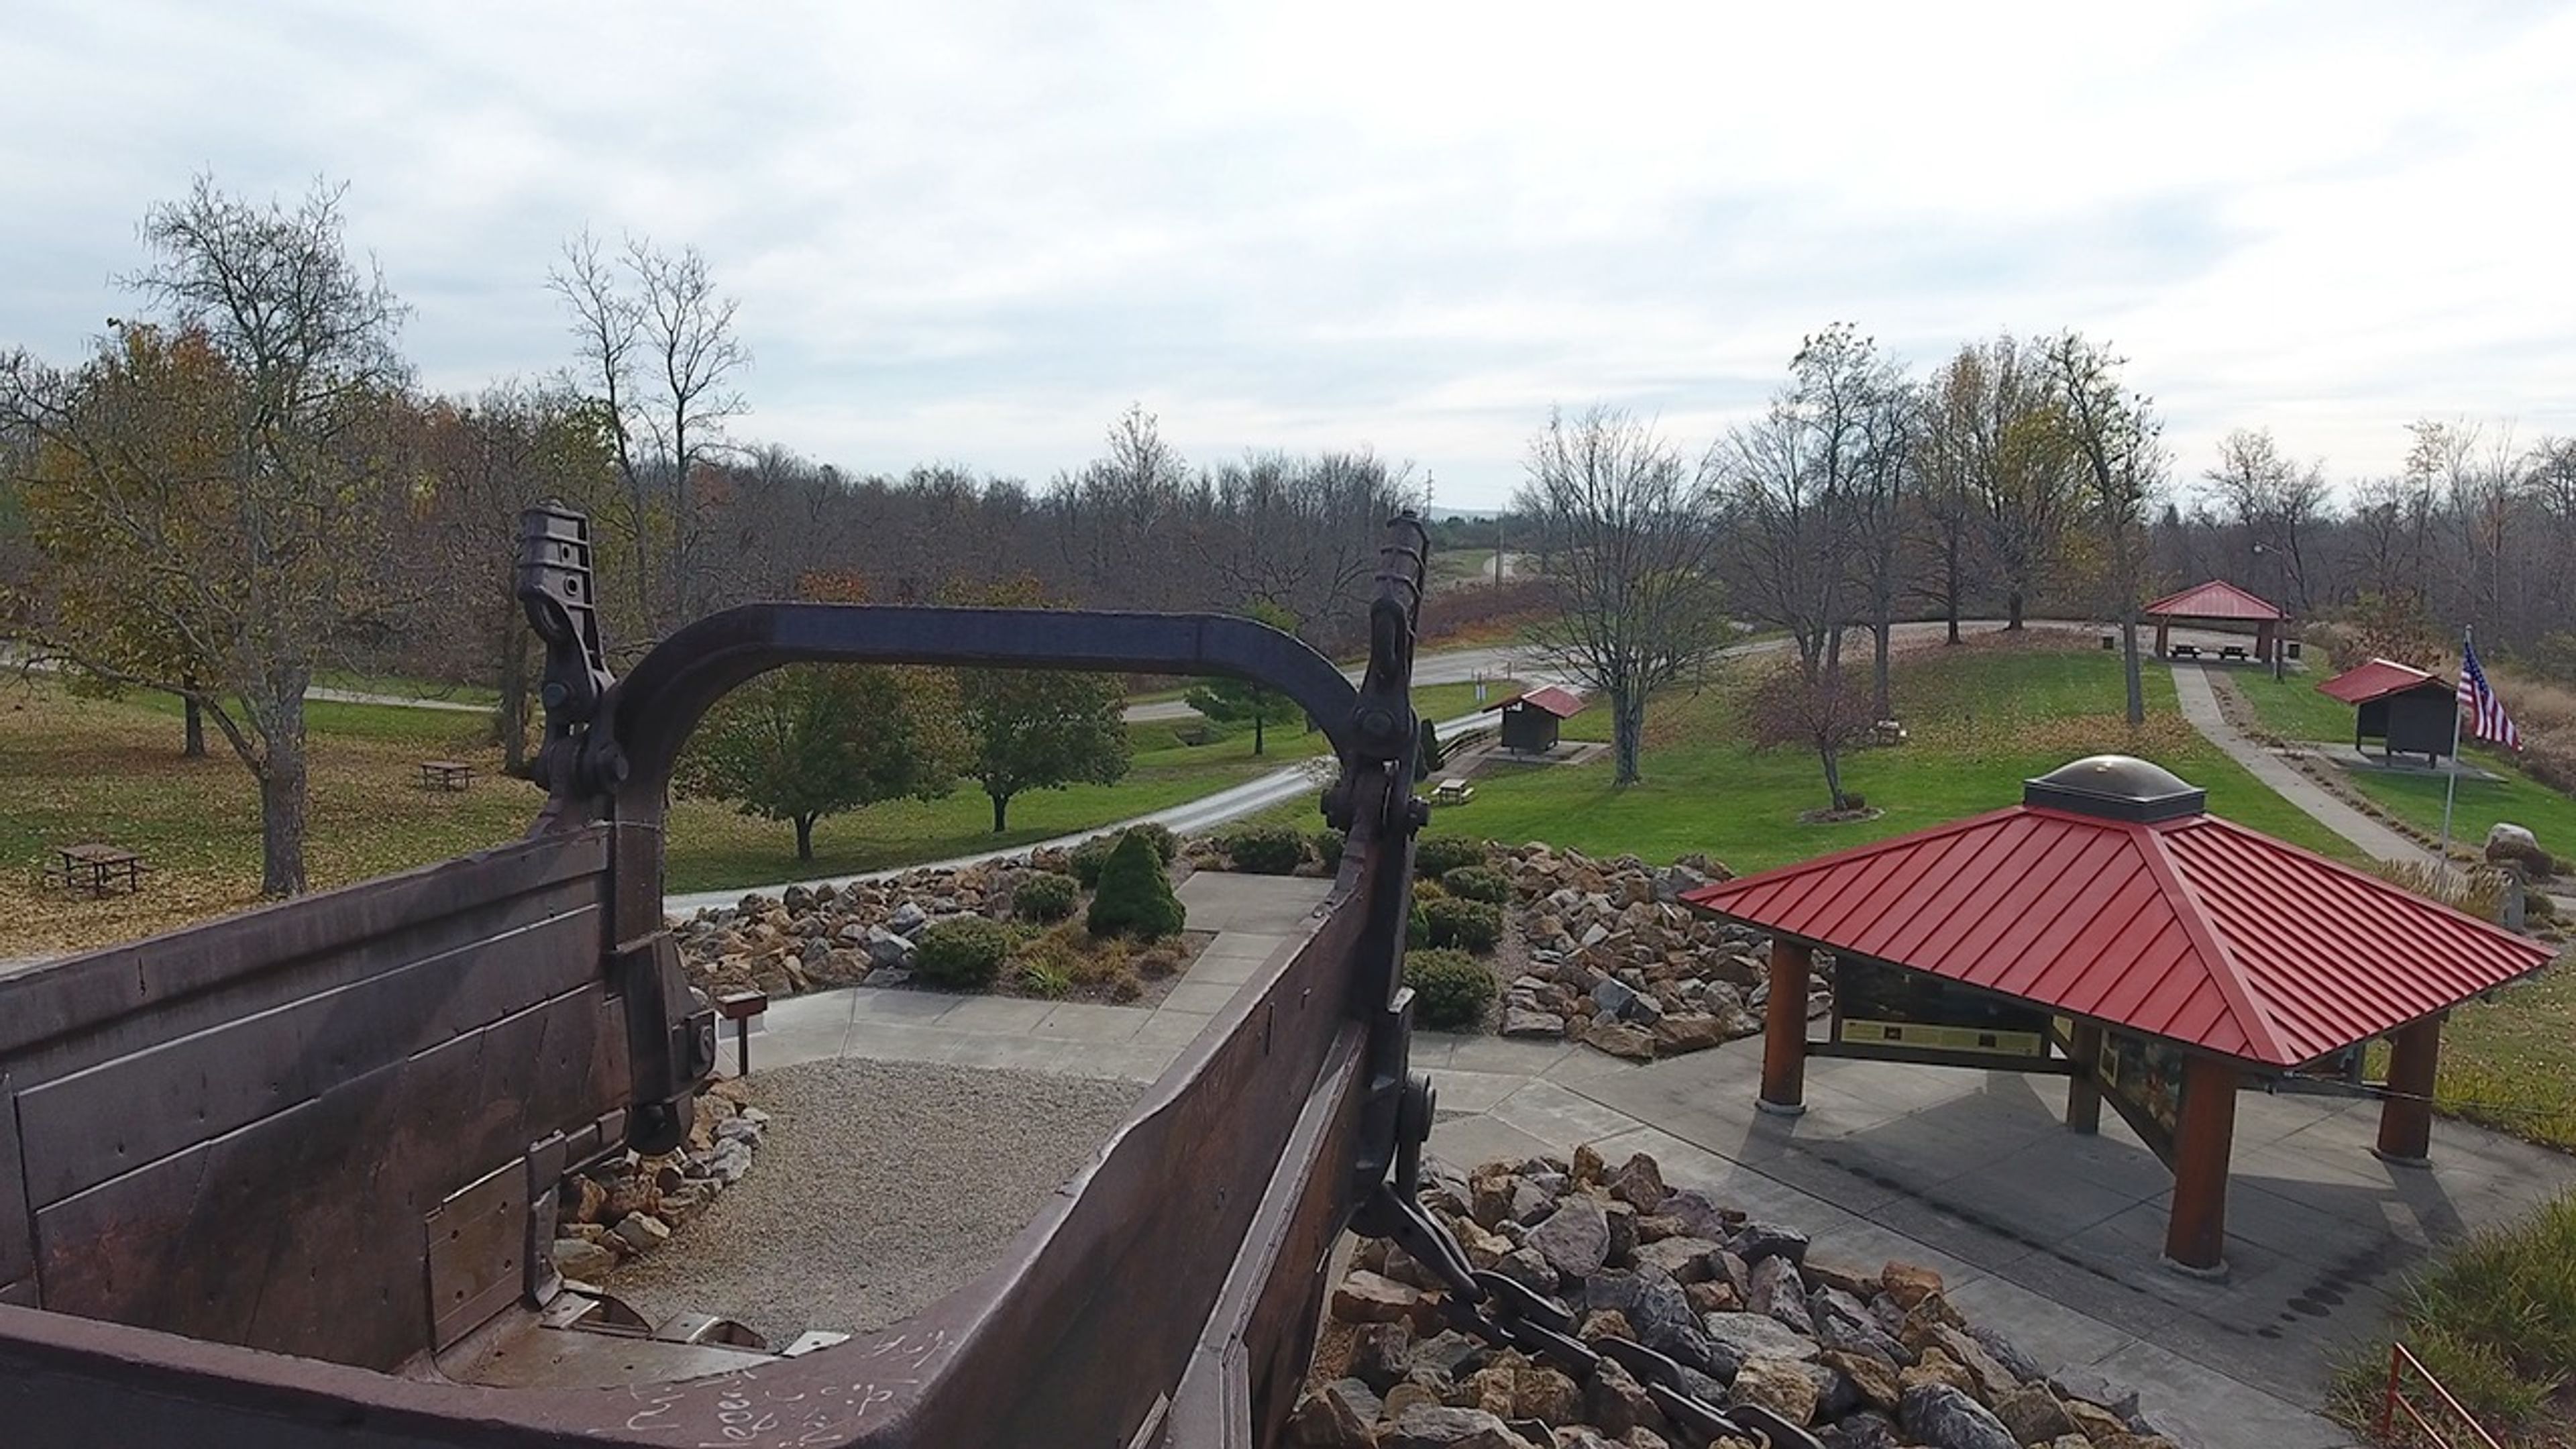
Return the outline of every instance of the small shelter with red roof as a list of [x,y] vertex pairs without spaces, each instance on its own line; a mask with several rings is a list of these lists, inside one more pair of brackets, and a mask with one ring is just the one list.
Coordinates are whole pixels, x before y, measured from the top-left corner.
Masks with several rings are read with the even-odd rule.
[[1557,748],[1562,721],[1582,711],[1584,698],[1569,689],[1549,684],[1486,706],[1485,712],[1501,711],[1500,742],[1505,749],[1543,754]]
[[2269,662],[2279,642],[2280,627],[2288,615],[2276,605],[2226,581],[2213,580],[2151,602],[2141,612],[2156,625],[2155,653],[2161,658],[2170,655],[2170,627],[2176,623],[2209,623],[2231,626],[2252,623],[2255,627],[2254,659]]
[[[2383,1100],[2377,1150],[2388,1161],[2420,1165],[2427,1156],[2440,1026],[2447,1009],[2546,965],[2551,949],[2376,878],[2206,813],[2204,792],[2144,760],[2108,755],[2079,760],[2027,783],[2019,806],[1684,893],[1688,905],[1772,933],[1760,1105],[1775,1112],[1801,1111],[1808,1054],[2044,1072],[2069,1076],[2068,1127],[2092,1133],[2107,1100],[2175,1173],[2165,1259],[2188,1273],[2222,1273],[2226,1194],[2237,1091],[2281,1082],[2330,1088],[2335,1073]],[[1816,950],[1835,955],[1835,1012],[1827,1041],[1808,1040],[1808,980]],[[2359,1083],[2357,1047],[2383,1035],[2394,1042],[2386,1083]]]
[[2383,658],[2375,658],[2318,684],[2319,692],[2356,707],[2355,748],[2360,751],[2366,738],[2381,738],[2385,755],[2423,754],[2429,766],[2453,750],[2458,707],[2454,685],[2427,671]]

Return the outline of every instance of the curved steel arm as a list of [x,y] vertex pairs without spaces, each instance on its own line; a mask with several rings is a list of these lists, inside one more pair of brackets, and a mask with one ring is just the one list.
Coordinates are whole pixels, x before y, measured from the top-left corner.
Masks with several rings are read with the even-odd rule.
[[1307,713],[1348,766],[1359,753],[1354,721],[1357,692],[1332,663],[1294,636],[1251,620],[1231,616],[766,602],[736,607],[690,624],[661,642],[603,697],[584,752],[586,782],[593,791],[623,791],[665,783],[680,748],[706,711],[727,692],[766,670],[798,662],[897,663],[1237,676],[1277,689]]

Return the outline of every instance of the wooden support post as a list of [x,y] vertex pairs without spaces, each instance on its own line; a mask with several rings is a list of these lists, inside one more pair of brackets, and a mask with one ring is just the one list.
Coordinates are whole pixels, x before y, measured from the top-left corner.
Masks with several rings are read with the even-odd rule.
[[2258,622],[2255,658],[2260,662],[2270,662],[2277,647],[2276,624],[2269,620]]
[[2098,1133],[2101,1107],[2098,1065],[2102,1040],[2102,1028],[2094,1023],[2076,1022],[2070,1031],[2068,1052],[2075,1069],[2069,1080],[2065,1121],[2068,1128],[2080,1134],[2091,1135]]
[[1763,1111],[1785,1115],[1802,1114],[1804,1062],[1806,1057],[1807,1003],[1812,961],[1812,947],[1775,936],[1771,947],[1762,1080],[1757,1106]]
[[2169,621],[2160,618],[2156,624],[2155,647],[2155,655],[2159,658],[2169,657]]
[[2192,1276],[2224,1277],[2225,1210],[2238,1079],[2237,1070],[2223,1059],[2195,1054],[2187,1056],[2173,1163],[2175,1178],[2165,1257],[2168,1265]]
[[2393,1033],[2387,1095],[2383,1101],[2375,1155],[2391,1164],[2419,1167],[2428,1166],[2432,1107],[2439,1057],[2441,1018],[2434,1015]]

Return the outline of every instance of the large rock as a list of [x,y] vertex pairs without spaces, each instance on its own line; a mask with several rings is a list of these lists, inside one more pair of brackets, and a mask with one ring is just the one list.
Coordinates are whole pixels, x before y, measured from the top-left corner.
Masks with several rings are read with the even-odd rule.
[[1566,1021],[1563,1015],[1533,1008],[1514,1006],[1505,1009],[1500,1029],[1504,1037],[1556,1039],[1565,1035]]
[[904,935],[881,926],[869,928],[861,945],[877,968],[909,969],[917,949],[913,941]]
[[1575,1194],[1561,1202],[1555,1210],[1530,1230],[1526,1245],[1536,1249],[1560,1274],[1585,1277],[1604,1268],[1610,1245],[1606,1214],[1599,1201],[1584,1194]]
[[1794,1424],[1805,1425],[1813,1415],[1819,1399],[1819,1388],[1800,1362],[1786,1358],[1758,1356],[1746,1360],[1734,1377],[1729,1390],[1731,1404],[1753,1404],[1770,1409]]
[[1796,1333],[1812,1337],[1816,1333],[1807,1304],[1804,1285],[1795,1264],[1785,1257],[1774,1255],[1755,1260],[1751,1266],[1751,1292],[1748,1297],[1748,1308],[1771,1317]]
[[1997,1418],[1969,1396],[1947,1385],[1923,1384],[1906,1390],[1900,1403],[1899,1420],[1906,1433],[1932,1449],[2022,1449],[2018,1442]]
[[558,1238],[552,1244],[552,1256],[557,1269],[564,1277],[589,1283],[596,1284],[616,1266],[617,1258],[607,1247],[579,1238]]
[[1379,1429],[1376,1449],[1537,1449],[1529,1440],[1510,1430],[1501,1418],[1479,1409],[1418,1405]]
[[1759,1356],[1802,1360],[1815,1358],[1821,1350],[1814,1341],[1795,1333],[1767,1315],[1743,1312],[1705,1314],[1700,1323],[1705,1334],[1721,1349],[1739,1363]]
[[2491,826],[2485,841],[2484,856],[2489,863],[2519,865],[2531,879],[2546,880],[2556,864],[2548,851],[2543,848],[2532,831],[2518,824],[2500,821]]
[[1807,1302],[1815,1338],[1826,1347],[1877,1356],[1899,1365],[1912,1361],[1913,1355],[1888,1332],[1867,1305],[1853,1295],[1838,1288],[1819,1288]]
[[1690,1236],[1675,1236],[1644,1243],[1635,1248],[1632,1258],[1640,1268],[1649,1268],[1661,1272],[1686,1286],[1707,1280],[1715,1274],[1710,1261],[1722,1248],[1722,1244],[1709,1239]]
[[1656,1210],[1666,1194],[1666,1187],[1657,1162],[1652,1156],[1636,1152],[1608,1177],[1607,1186],[1611,1194],[1642,1212],[1650,1213]]
[[1420,1292],[1408,1284],[1363,1268],[1347,1274],[1336,1288],[1332,1300],[1333,1317],[1348,1323],[1421,1323],[1426,1316],[1426,1304]]
[[1705,1012],[1668,1014],[1654,1024],[1649,1034],[1658,1056],[1672,1056],[1713,1048],[1736,1037],[1730,1017]]
[[2076,1425],[2063,1404],[2043,1385],[2033,1383],[2011,1391],[1998,1397],[1991,1406],[1995,1417],[2020,1445],[2038,1444],[2077,1432]]
[[1292,1442],[1307,1449],[1370,1449],[1376,1402],[1374,1394],[1369,1396],[1370,1412],[1362,1415],[1354,1401],[1334,1391],[1342,1383],[1356,1384],[1357,1380],[1343,1380],[1305,1396],[1292,1415],[1289,1428]]
[[1903,1391],[1894,1362],[1875,1354],[1841,1349],[1827,1349],[1819,1357],[1823,1364],[1841,1373],[1855,1385],[1863,1399],[1876,1408],[1892,1411],[1897,1408]]
[[1580,1028],[1579,1039],[1611,1055],[1631,1060],[1651,1061],[1655,1053],[1653,1037],[1643,1027],[1615,1021],[1608,1023],[1589,1023]]
[[909,937],[915,936],[930,920],[929,913],[917,903],[907,900],[896,907],[890,914],[886,923],[887,929],[900,936]]
[[1881,1279],[1887,1292],[1900,1308],[1911,1309],[1926,1297],[1943,1293],[1944,1282],[1940,1272],[1927,1267],[1899,1261],[1890,1261],[1881,1272]]
[[1755,1222],[1746,1224],[1736,1235],[1731,1248],[1751,1266],[1771,1256],[1785,1257],[1793,1265],[1802,1261],[1808,1247],[1808,1237],[1804,1232],[1781,1225]]

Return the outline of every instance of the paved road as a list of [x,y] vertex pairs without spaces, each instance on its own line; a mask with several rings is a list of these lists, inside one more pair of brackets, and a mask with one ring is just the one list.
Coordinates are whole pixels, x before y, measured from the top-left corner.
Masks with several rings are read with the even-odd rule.
[[[1512,646],[1491,646],[1427,653],[1416,658],[1415,685],[1428,685],[1472,682],[1479,678],[1510,678],[1532,683],[1542,682],[1543,669],[1537,662]],[[1130,722],[1195,719],[1198,713],[1179,700],[1166,700],[1128,706],[1123,717]],[[1363,670],[1358,665],[1342,669],[1345,677],[1357,684]]]

